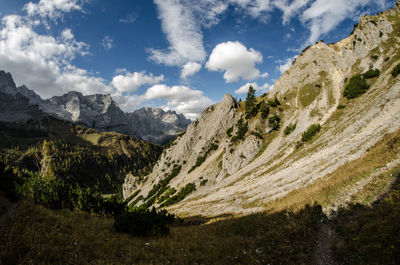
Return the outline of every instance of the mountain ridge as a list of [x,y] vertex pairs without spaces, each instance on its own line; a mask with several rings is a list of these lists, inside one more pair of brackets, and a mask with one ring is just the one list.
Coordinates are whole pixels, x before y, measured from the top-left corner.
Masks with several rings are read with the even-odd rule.
[[[143,183],[135,187],[129,186],[135,176],[128,176],[124,188],[126,194],[140,190],[136,198],[132,199],[137,205],[153,201],[155,206],[161,206],[164,199],[161,195],[185,190],[186,185],[196,186],[182,200],[176,201],[166,209],[181,215],[199,215],[212,216],[231,213],[241,215],[266,210],[268,204],[287,195],[292,191],[310,185],[319,179],[323,180],[340,167],[363,156],[387,133],[393,133],[400,125],[400,92],[399,77],[393,77],[391,73],[395,66],[400,63],[399,44],[400,28],[399,1],[394,8],[374,16],[363,16],[350,36],[334,44],[319,42],[303,51],[266,96],[257,98],[257,104],[264,102],[269,105],[269,114],[267,119],[262,119],[259,113],[255,118],[245,119],[245,107],[243,102],[231,112],[233,116],[226,116],[226,121],[213,128],[213,117],[225,115],[230,106],[220,109],[221,103],[209,107],[188,129],[185,135],[177,138],[163,154],[151,173]],[[354,99],[349,99],[343,96],[345,88],[349,86],[349,80],[362,75],[372,69],[378,69],[380,74],[365,81],[370,88],[362,95]],[[309,142],[302,141],[302,135],[314,124],[322,126],[321,131]],[[178,174],[168,182],[168,187],[158,186],[174,168],[180,170]],[[237,141],[239,128],[244,126],[239,124],[240,119],[247,124],[248,130],[243,140]],[[287,135],[283,131],[290,125],[295,125],[293,130]],[[192,129],[199,124],[204,128]],[[159,189],[155,196],[150,192]],[[207,132],[198,134],[197,130]]]
[[[141,109],[132,112],[123,112],[112,98],[111,94],[97,94],[84,96],[81,92],[71,91],[61,96],[55,96],[44,100],[32,90],[28,89],[25,85],[18,87],[16,86],[10,73],[0,71],[0,93],[4,93],[2,104],[4,109],[2,114],[0,120],[5,121],[23,122],[40,112],[53,116],[57,118],[81,124],[102,131],[114,131],[134,136],[156,144],[162,145],[174,138],[176,134],[184,131],[191,121],[187,119],[182,115],[170,110],[168,111],[148,107],[146,112]],[[22,104],[15,103],[22,98],[28,99]],[[18,104],[18,110],[12,111]],[[13,105],[8,103],[13,101]],[[23,105],[27,108],[24,110]]]

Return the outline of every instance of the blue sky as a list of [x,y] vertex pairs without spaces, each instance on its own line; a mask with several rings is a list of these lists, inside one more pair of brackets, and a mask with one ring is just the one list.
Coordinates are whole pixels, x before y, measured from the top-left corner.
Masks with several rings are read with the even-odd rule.
[[25,84],[45,98],[75,90],[85,94],[110,93],[124,111],[132,111],[142,106],[149,106],[173,109],[193,119],[207,106],[220,100],[227,92],[238,98],[244,98],[249,84],[253,84],[259,93],[266,92],[289,66],[296,55],[305,47],[321,39],[328,43],[337,41],[347,36],[362,14],[374,14],[393,6],[396,0],[196,0],[2,0],[0,4],[0,69],[11,72],[18,85]]

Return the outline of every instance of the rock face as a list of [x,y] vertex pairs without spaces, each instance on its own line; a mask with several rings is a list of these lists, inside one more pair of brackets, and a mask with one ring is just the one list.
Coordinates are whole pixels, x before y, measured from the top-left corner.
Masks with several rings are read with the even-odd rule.
[[[394,67],[400,63],[400,3],[398,0],[394,8],[374,16],[364,16],[349,37],[335,44],[327,44],[319,42],[303,51],[292,65],[275,84],[273,89],[264,100],[278,98],[282,106],[271,108],[269,117],[276,115],[280,117],[280,129],[272,131],[267,119],[261,119],[259,115],[247,121],[249,130],[243,139],[234,143],[228,133],[233,126],[232,135],[237,131],[237,121],[244,116],[243,103],[240,108],[229,94],[221,102],[206,109],[199,118],[188,127],[185,135],[178,137],[162,155],[151,174],[144,178],[145,182],[125,187],[125,194],[131,194],[135,191],[141,190],[132,201],[142,196],[147,199],[139,200],[139,204],[153,200],[156,207],[160,204],[160,199],[165,193],[161,190],[160,198],[148,196],[150,190],[162,180],[166,180],[173,170],[181,168],[179,174],[168,181],[168,186],[179,191],[189,183],[195,183],[196,189],[183,200],[169,206],[168,210],[181,215],[205,215],[210,216],[228,213],[243,214],[262,211],[267,203],[275,199],[283,197],[291,191],[322,178],[342,165],[359,158],[387,133],[393,132],[400,128],[400,75],[395,78],[390,74]],[[381,70],[379,76],[368,80],[370,87],[366,93],[359,97],[350,100],[343,97],[344,88],[352,76],[364,73],[372,68]],[[298,149],[297,142],[301,140],[302,134],[310,125],[318,122],[322,127],[321,132],[310,142]],[[297,124],[291,135],[285,135],[284,130],[289,124]],[[338,104],[346,105],[345,109],[338,109]]]
[[135,111],[131,113],[127,113],[128,120],[129,120],[132,127],[135,128],[135,133],[143,139],[150,142],[161,144],[165,144],[174,138],[178,132],[181,132],[185,130],[191,122],[191,120],[186,119],[182,114],[178,114],[174,111],[165,111],[159,108],[144,107]]
[[126,113],[121,110],[116,102],[112,99],[111,95],[106,95],[98,94],[85,96],[78,92],[72,91],[63,95],[44,100],[33,91],[24,86],[16,87],[11,75],[0,70],[0,92],[2,96],[0,100],[0,109],[1,107],[0,121],[6,121],[23,122],[31,118],[34,113],[42,112],[61,119],[81,124],[102,131],[114,131],[138,137],[150,142],[162,145],[174,138],[176,134],[185,130],[191,121],[187,119],[181,114],[171,111],[166,112],[161,109],[149,108],[143,108],[131,113]]

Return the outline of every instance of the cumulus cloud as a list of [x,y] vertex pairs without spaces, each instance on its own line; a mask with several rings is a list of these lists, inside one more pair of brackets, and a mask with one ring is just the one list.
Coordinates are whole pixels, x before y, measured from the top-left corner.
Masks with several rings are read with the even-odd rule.
[[44,97],[62,94],[70,90],[76,90],[85,94],[97,92],[109,93],[112,89],[105,84],[103,79],[96,77],[86,70],[80,69],[72,65],[72,60],[77,56],[83,56],[88,54],[88,45],[75,39],[71,29],[66,29],[62,31],[59,37],[37,34],[34,28],[38,25],[37,22],[17,15],[4,16],[1,21],[0,36],[0,68],[12,72],[17,82],[26,84]]
[[192,62],[187,62],[183,67],[181,73],[181,77],[182,79],[186,79],[188,76],[192,76],[193,75],[199,71],[201,71],[200,70],[202,66],[200,63]]
[[111,50],[114,46],[114,42],[113,38],[109,37],[111,36],[106,35],[102,40],[101,44],[102,46],[105,51]]
[[233,92],[235,92],[235,94],[247,94],[248,92],[249,87],[251,86],[258,92],[259,92],[263,93],[268,91],[273,87],[267,83],[263,84],[265,85],[259,86],[257,83],[253,82],[251,83],[247,83]]
[[61,17],[64,13],[73,11],[74,10],[82,11],[82,5],[84,1],[82,0],[41,0],[37,3],[29,2],[23,7],[29,16],[38,16],[43,18],[47,18],[54,19]]
[[263,59],[261,53],[253,49],[247,49],[242,43],[238,42],[232,42],[231,41],[218,44],[213,50],[206,65],[206,68],[212,71],[219,71],[224,72],[224,78],[228,83],[236,81],[240,78],[247,80],[254,80],[260,76],[260,71],[254,67],[256,63],[261,63]]
[[147,101],[161,99],[167,102],[165,106],[162,107],[165,109],[172,109],[180,113],[183,113],[187,118],[192,119],[196,119],[203,110],[209,105],[213,104],[212,100],[205,96],[204,96],[202,91],[198,90],[193,90],[186,86],[169,86],[162,84],[151,86],[142,97],[142,101]]
[[152,85],[157,84],[165,80],[163,75],[157,76],[152,75],[154,74],[148,74],[144,71],[140,72],[129,73],[124,69],[118,69],[118,75],[113,77],[111,85],[116,88],[117,92],[121,93],[126,92],[134,92],[140,87],[144,85]]

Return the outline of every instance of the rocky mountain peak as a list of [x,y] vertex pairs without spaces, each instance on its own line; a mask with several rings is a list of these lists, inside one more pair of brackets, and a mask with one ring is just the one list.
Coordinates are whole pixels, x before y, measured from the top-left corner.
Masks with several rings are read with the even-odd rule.
[[14,94],[16,93],[15,88],[16,90],[16,86],[13,79],[11,74],[3,71],[0,71],[0,91],[2,91],[8,94]]

